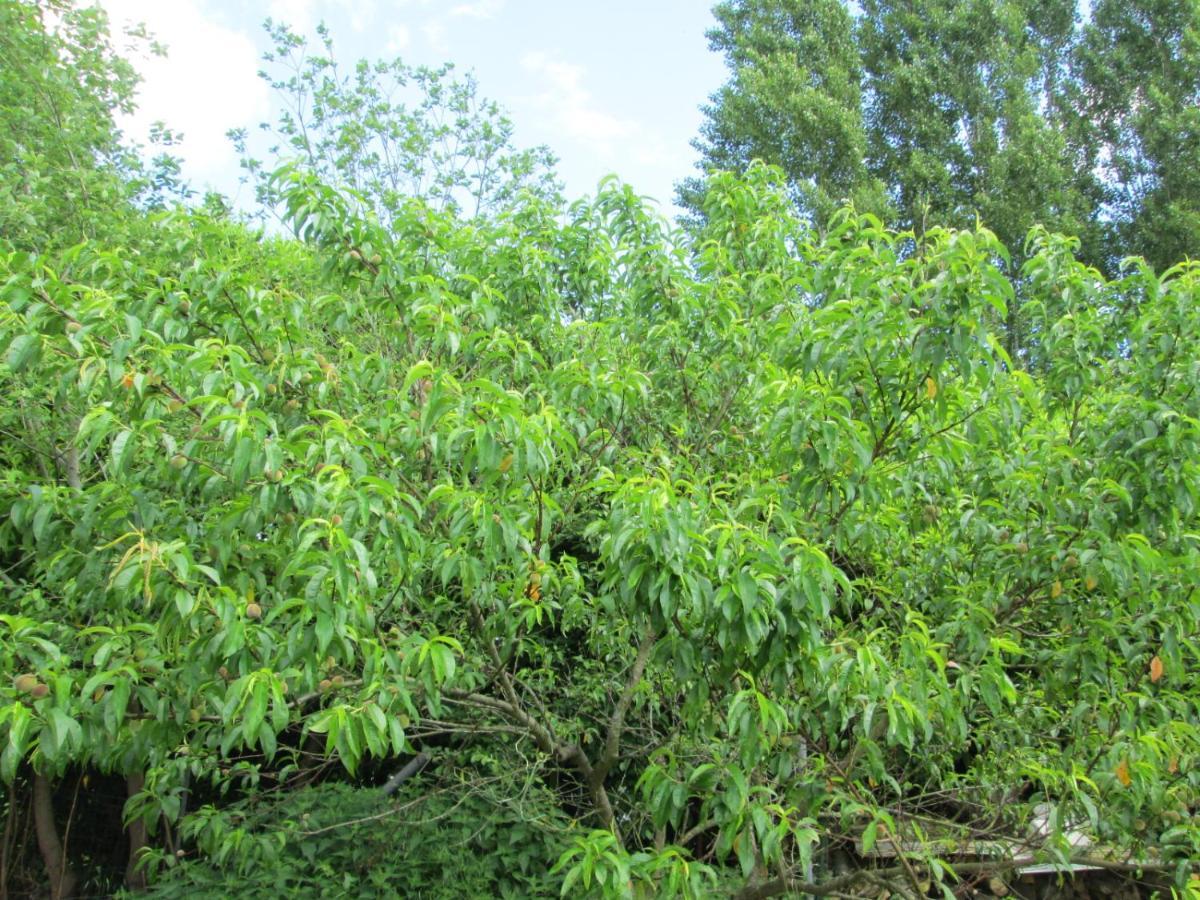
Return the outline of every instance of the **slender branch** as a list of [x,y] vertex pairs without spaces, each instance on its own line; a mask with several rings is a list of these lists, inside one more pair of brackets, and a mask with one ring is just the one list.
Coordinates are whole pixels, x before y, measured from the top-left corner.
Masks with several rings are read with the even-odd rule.
[[717,826],[718,823],[713,819],[707,819],[694,826],[682,835],[675,843],[682,847],[686,847],[689,843],[705,831]]
[[[181,404],[182,408],[197,418],[202,418],[202,414],[197,410],[191,407],[187,400],[164,380],[156,385],[157,390]],[[54,312],[70,322],[82,324],[77,318],[57,304],[44,289],[39,289],[38,293],[41,300]],[[112,347],[108,341],[97,335],[92,335],[92,339],[106,349]]]
[[222,286],[221,291],[231,309],[241,324],[247,336],[257,353],[260,363],[265,363],[266,358],[264,353],[242,312],[226,288]]
[[637,656],[627,678],[624,689],[609,720],[604,753],[594,767],[593,776],[597,784],[602,783],[618,757],[620,740],[624,729],[624,721],[637,687],[641,680],[658,637],[652,627],[648,625],[639,645]]
[[[578,744],[557,742],[549,730],[526,712],[519,702],[513,702],[457,689],[447,689],[442,692],[444,697],[501,713],[523,726],[540,750],[554,759],[559,765],[573,767],[591,791],[593,803],[603,825],[612,831],[620,842],[621,838],[615,819],[615,814],[603,784],[595,778],[594,769],[586,754]],[[507,680],[506,672],[502,682]]]

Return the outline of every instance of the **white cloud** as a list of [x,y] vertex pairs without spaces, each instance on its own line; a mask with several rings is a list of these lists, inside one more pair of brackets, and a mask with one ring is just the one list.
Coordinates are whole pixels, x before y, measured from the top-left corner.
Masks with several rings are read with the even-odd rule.
[[393,24],[388,29],[385,47],[387,52],[394,55],[400,53],[408,48],[411,42],[411,33],[408,27],[402,24]]
[[267,14],[276,21],[288,24],[298,33],[304,35],[312,33],[320,20],[332,26],[339,26],[347,22],[354,32],[362,33],[370,28],[377,15],[377,0],[271,0],[267,5]]
[[440,20],[434,19],[427,22],[421,27],[421,31],[426,41],[434,52],[441,54],[446,53],[449,48],[446,38],[446,27]]
[[172,150],[185,161],[184,173],[201,187],[210,182],[226,192],[233,189],[231,174],[237,174],[236,156],[224,132],[231,128],[252,126],[269,114],[269,91],[257,76],[260,55],[249,37],[206,16],[195,0],[102,0],[116,34],[129,25],[144,22],[156,39],[167,46],[168,57],[131,58],[144,80],[138,92],[138,110],[118,123],[132,139],[145,142],[152,122],[162,121],[174,131],[183,133],[183,143]]
[[331,19],[330,24],[348,20],[353,31],[361,33],[367,30],[375,20],[377,9],[376,0],[338,0],[337,5],[339,9]]
[[643,137],[632,149],[632,159],[643,167],[652,168],[668,168],[674,166],[678,161],[678,154],[673,152],[661,135],[656,134]]
[[612,142],[627,140],[639,130],[637,124],[631,120],[620,118],[604,111],[594,104],[590,92],[583,87],[585,71],[583,67],[553,59],[543,52],[533,52],[524,56],[520,62],[523,68],[544,80],[546,88],[534,101],[554,119],[559,129],[571,138],[591,143],[605,154],[612,154]]
[[492,19],[504,8],[504,0],[476,0],[476,2],[463,3],[455,6],[450,10],[450,15],[454,17],[465,17],[481,19]]

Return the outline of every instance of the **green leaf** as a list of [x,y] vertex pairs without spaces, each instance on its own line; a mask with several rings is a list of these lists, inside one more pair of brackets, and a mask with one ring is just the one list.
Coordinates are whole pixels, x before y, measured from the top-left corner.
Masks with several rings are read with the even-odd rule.
[[864,855],[870,854],[874,847],[877,839],[878,822],[873,820],[867,825],[862,834],[862,851]]
[[16,336],[9,345],[6,357],[7,364],[14,373],[20,373],[37,361],[41,350],[41,336],[36,334],[22,334]]

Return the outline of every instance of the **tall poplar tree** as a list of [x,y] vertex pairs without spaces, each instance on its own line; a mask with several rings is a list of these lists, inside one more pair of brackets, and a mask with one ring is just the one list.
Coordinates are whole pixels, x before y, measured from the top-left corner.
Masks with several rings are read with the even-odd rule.
[[[1142,255],[1159,269],[1200,253],[1200,0],[1102,0],[1087,7],[1075,0],[865,0],[853,9],[841,0],[726,0],[713,9],[718,25],[709,35],[711,48],[725,55],[729,80],[712,96],[698,142],[701,169],[741,169],[755,157],[783,168],[800,209],[819,226],[840,201],[851,199],[862,209],[885,212],[891,224],[920,232],[932,225],[970,226],[977,217],[1021,258],[1025,235],[1036,223],[1080,238],[1080,258],[1111,273],[1125,255]],[[697,179],[681,184],[680,202],[698,212]]]
[[1082,179],[1061,119],[1060,74],[1065,65],[1074,16],[1074,0],[1038,3],[1027,0],[864,0],[857,32],[866,81],[866,115],[870,171],[887,184],[900,226],[921,231],[928,225],[970,225],[978,215],[1009,247],[1020,248],[1029,228],[1039,223],[1075,234],[1088,231],[1095,204],[1088,200],[1087,174]]
[[[881,212],[886,202],[881,184],[873,179],[866,167],[867,140],[862,111],[862,69],[849,12],[842,0],[728,0],[713,8],[719,27],[709,31],[710,48],[723,54],[731,71],[730,80],[712,96],[699,139],[692,143],[703,155],[703,169],[744,169],[754,158],[763,159],[784,168],[797,206],[821,224],[836,207],[849,200],[865,210]],[[692,178],[680,185],[680,199],[686,207],[699,211],[703,178]]]
[[1195,0],[1099,0],[1076,53],[1076,67],[1081,84],[1082,107],[1093,125],[1106,188],[1105,218],[1118,253],[1142,255],[1159,269],[1200,254],[1200,4]]

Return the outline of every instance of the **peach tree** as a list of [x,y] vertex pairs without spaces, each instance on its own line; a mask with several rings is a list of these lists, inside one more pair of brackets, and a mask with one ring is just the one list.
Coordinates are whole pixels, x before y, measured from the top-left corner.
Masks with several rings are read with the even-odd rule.
[[[713,178],[703,233],[675,234],[617,183],[566,210],[534,196],[494,219],[465,222],[414,200],[384,229],[357,198],[296,167],[274,175],[296,238],[266,237],[220,216],[185,212],[157,219],[138,253],[92,241],[51,255],[13,249],[0,259],[4,369],[0,651],[14,679],[2,689],[3,778],[28,787],[52,885],[65,897],[76,864],[51,798],[92,772],[126,778],[125,824],[145,875],[165,885],[276,877],[270,861],[342,829],[362,846],[362,812],[310,828],[269,811],[333,780],[375,784],[418,757],[399,794],[377,796],[368,818],[400,822],[447,795],[498,821],[518,810],[524,852],[492,884],[553,869],[539,890],[627,895],[854,891],[867,876],[912,893],[1010,877],[1019,859],[1084,864],[1185,884],[1200,848],[1197,797],[1197,270],[1188,264],[1159,275],[1137,264],[1112,283],[1074,261],[1071,240],[1034,231],[1021,277],[1038,349],[1022,369],[995,339],[1015,287],[998,264],[1006,252],[987,231],[898,234],[848,212],[820,236],[794,217],[771,169]],[[376,862],[349,878],[367,892]]]

